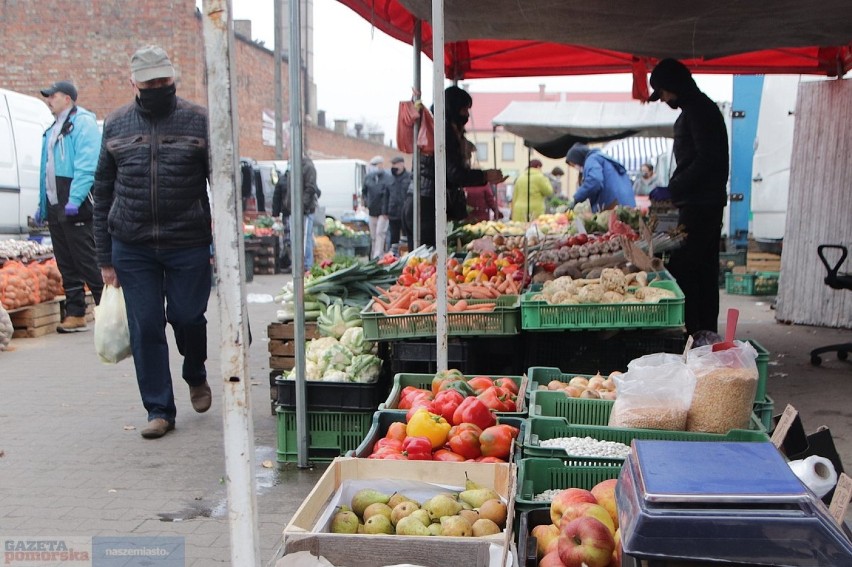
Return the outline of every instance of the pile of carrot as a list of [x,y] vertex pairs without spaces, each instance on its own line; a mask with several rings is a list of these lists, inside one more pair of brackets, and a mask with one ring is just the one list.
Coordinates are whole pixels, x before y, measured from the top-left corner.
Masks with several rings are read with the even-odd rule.
[[[383,295],[373,298],[373,311],[390,315],[401,315],[430,313],[435,312],[437,305],[435,299],[437,295],[434,285],[422,285],[407,287],[396,284],[386,289],[380,289]],[[502,295],[495,290],[480,286],[473,286],[451,282],[448,291],[448,304],[447,308],[449,313],[474,312],[492,312],[496,306],[495,302],[471,303],[466,299],[492,299]]]

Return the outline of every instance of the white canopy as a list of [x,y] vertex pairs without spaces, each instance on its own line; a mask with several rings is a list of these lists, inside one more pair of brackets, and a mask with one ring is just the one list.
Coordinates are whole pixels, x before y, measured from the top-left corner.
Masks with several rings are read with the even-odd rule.
[[512,102],[493,119],[493,124],[523,138],[527,145],[535,147],[568,136],[585,141],[605,141],[637,135],[651,137],[672,137],[673,125],[680,113],[664,104],[643,104],[637,101],[619,102],[575,101],[541,101],[537,102]]

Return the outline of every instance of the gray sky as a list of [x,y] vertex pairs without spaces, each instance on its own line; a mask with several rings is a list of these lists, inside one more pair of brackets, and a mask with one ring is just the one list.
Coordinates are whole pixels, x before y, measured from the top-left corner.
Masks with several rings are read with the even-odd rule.
[[[335,0],[314,0],[314,75],[318,93],[318,108],[326,111],[327,120],[341,119],[379,125],[384,131],[386,141],[395,138],[398,103],[411,97],[413,51],[411,46],[400,42],[371,27],[369,23]],[[573,77],[531,77],[519,79],[479,79],[466,82],[471,92],[535,92],[542,82],[548,92],[631,92],[632,78],[629,74]],[[273,0],[232,0],[235,19],[251,19],[254,38],[264,41],[269,48],[274,48]],[[722,76],[698,75],[695,82],[714,100],[730,101],[732,97],[732,81],[729,75]],[[431,103],[432,71],[431,59],[421,57],[424,100]]]

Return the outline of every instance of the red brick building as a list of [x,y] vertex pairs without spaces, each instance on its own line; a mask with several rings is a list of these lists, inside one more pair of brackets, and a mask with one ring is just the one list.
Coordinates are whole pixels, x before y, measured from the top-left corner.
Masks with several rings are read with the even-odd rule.
[[[130,84],[129,59],[135,50],[146,43],[158,44],[168,52],[177,72],[178,95],[206,106],[207,102],[204,47],[201,15],[197,12],[195,0],[99,0],[95,2],[72,2],[68,0],[41,0],[17,2],[0,2],[0,50],[3,60],[0,70],[0,87],[38,97],[39,90],[58,80],[72,80],[79,90],[79,105],[95,112],[100,120],[114,109],[131,101],[134,93]],[[274,132],[274,52],[245,36],[237,35],[235,50],[236,60],[240,155],[260,160],[275,159],[275,147],[270,138],[264,145],[264,113],[267,117],[266,128]],[[304,135],[309,152],[317,157],[368,159],[377,153],[391,157],[397,151],[378,142],[339,133],[326,128],[307,126]],[[283,65],[284,121],[288,120],[288,67],[286,59]]]

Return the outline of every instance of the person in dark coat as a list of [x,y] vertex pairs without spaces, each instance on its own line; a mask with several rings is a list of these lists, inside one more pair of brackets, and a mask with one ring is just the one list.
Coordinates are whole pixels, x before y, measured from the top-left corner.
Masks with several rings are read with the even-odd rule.
[[[460,221],[468,216],[463,187],[470,187],[502,183],[506,178],[499,169],[480,170],[470,168],[467,141],[464,136],[464,128],[469,119],[472,99],[469,93],[457,86],[450,86],[445,89],[447,211],[448,220]],[[435,247],[437,240],[435,218],[435,161],[433,155],[423,155],[420,164],[420,243]],[[407,225],[413,227],[413,186],[407,195],[404,214]]]
[[[411,182],[412,176],[411,172],[406,169],[405,164],[405,159],[401,156],[396,156],[391,161],[391,171],[392,179],[389,192],[388,201],[389,234],[390,246],[390,250],[398,254],[400,237],[402,226],[403,208],[407,192]],[[407,245],[411,248],[411,240],[409,240]]]
[[681,114],[675,122],[673,150],[677,165],[667,188],[659,187],[651,193],[652,200],[671,200],[679,210],[679,221],[687,235],[684,246],[672,253],[668,267],[684,292],[686,300],[685,311],[687,332],[693,334],[700,330],[716,332],[718,327],[719,301],[718,275],[719,267],[719,247],[721,235],[723,212],[727,202],[727,182],[729,174],[728,134],[723,117],[717,105],[699,89],[686,66],[674,59],[661,60],[651,74],[650,83],[654,90],[649,100],[664,102],[674,109],[681,108]]
[[372,243],[371,250],[371,258],[379,258],[384,254],[389,223],[388,209],[392,180],[390,173],[384,169],[384,157],[377,155],[371,159],[362,188],[362,204],[369,210],[369,224]]
[[176,408],[171,376],[165,322],[170,323],[183,361],[181,375],[188,385],[193,409],[201,414],[211,407],[212,396],[205,367],[207,355],[206,312],[211,286],[212,217],[207,192],[210,159],[207,110],[176,95],[175,70],[164,49],[148,45],[136,51],[130,61],[135,100],[111,113],[104,122],[102,143],[94,183],[94,230],[98,261],[104,284],[123,288],[129,327],[130,340],[138,385],[149,423],[140,432],[144,438],[159,438],[175,428]]

